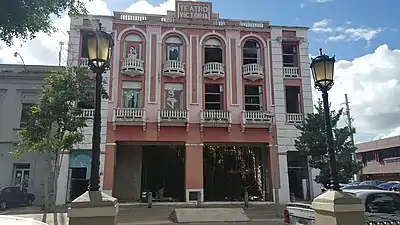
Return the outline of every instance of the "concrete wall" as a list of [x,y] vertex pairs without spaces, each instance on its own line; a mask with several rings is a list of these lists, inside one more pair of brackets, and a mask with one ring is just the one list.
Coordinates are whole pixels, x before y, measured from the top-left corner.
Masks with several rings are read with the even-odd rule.
[[33,72],[24,72],[24,67],[21,65],[0,65],[0,172],[0,186],[10,186],[14,185],[14,178],[15,172],[14,167],[15,163],[30,164],[30,173],[28,191],[36,195],[37,202],[35,203],[39,204],[43,198],[44,176],[41,176],[48,170],[50,165],[45,163],[46,157],[37,153],[25,154],[22,158],[17,159],[9,153],[16,149],[19,139],[17,132],[20,127],[21,111],[23,103],[37,103],[40,97],[44,77],[47,75],[49,70],[55,70],[59,67],[41,66],[26,66],[27,69]]
[[118,162],[115,169],[115,177],[113,194],[116,198],[124,200],[139,200],[141,195],[141,186],[142,164],[142,146],[118,146],[116,156]]
[[[282,35],[282,30],[290,28],[273,27],[271,31],[270,48],[272,59],[272,75],[274,91],[276,123],[277,131],[278,153],[280,180],[279,201],[282,203],[289,201],[289,187],[287,163],[287,151],[297,151],[293,143],[300,133],[293,124],[288,124],[286,118],[285,84],[283,75],[282,42],[278,40]],[[305,114],[313,112],[312,91],[311,80],[309,68],[308,48],[307,37],[307,29],[303,28],[289,30],[296,30],[296,37],[304,39],[299,42],[299,55],[300,60],[299,64],[301,76],[301,86],[303,102],[302,103],[304,116]],[[310,177],[310,183],[314,179],[314,177]],[[313,183],[309,187],[314,187]],[[311,192],[311,196],[315,195]],[[315,175],[315,170],[314,173],[309,173]]]

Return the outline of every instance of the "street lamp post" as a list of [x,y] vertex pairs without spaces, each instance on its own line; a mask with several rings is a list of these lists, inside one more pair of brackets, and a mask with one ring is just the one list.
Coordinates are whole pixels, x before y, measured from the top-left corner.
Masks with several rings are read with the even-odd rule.
[[88,45],[89,64],[89,68],[96,74],[95,81],[95,96],[94,103],[95,101],[94,112],[93,125],[92,148],[91,171],[89,186],[89,191],[99,191],[100,187],[100,158],[101,126],[101,112],[102,78],[102,74],[109,68],[110,64],[111,55],[113,46],[113,40],[111,35],[103,31],[101,25],[103,24],[99,23],[99,30],[92,31],[87,34],[88,40],[87,47]]
[[320,55],[313,59],[310,66],[314,79],[316,89],[322,92],[326,130],[327,145],[329,157],[329,161],[331,172],[332,185],[332,189],[336,191],[340,190],[339,186],[339,182],[336,161],[331,123],[328,96],[328,92],[334,84],[333,80],[334,74],[334,70],[335,56],[330,57],[322,53],[322,49],[318,49],[320,50]]

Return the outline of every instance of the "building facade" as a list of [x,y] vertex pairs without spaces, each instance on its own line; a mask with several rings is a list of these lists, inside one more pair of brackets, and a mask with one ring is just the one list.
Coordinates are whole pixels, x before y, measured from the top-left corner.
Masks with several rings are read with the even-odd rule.
[[357,148],[356,153],[357,159],[363,162],[362,179],[380,180],[389,181],[396,181],[400,180],[400,136],[393,137],[387,138],[368,142],[357,144]]
[[102,138],[104,145],[102,165],[103,190],[122,200],[131,201],[139,200],[150,190],[159,201],[195,201],[199,192],[203,201],[233,201],[242,199],[246,189],[255,201],[289,201],[289,192],[295,192],[306,199],[319,193],[313,180],[317,172],[308,167],[306,158],[300,155],[294,147],[294,141],[298,134],[295,124],[301,122],[305,114],[312,112],[311,80],[310,76],[306,27],[273,26],[267,21],[252,21],[221,19],[218,13],[213,12],[211,3],[203,2],[177,1],[175,11],[170,11],[165,15],[155,15],[114,12],[114,16],[95,16],[76,18],[71,21],[69,59],[77,65],[87,66],[87,56],[85,33],[101,24],[105,31],[113,35],[115,43],[111,67],[105,75],[109,82],[109,99],[102,104],[104,115],[109,115],[103,120],[104,130]]
[[43,155],[32,153],[24,155],[20,158],[15,157],[10,153],[16,150],[20,138],[16,132],[24,127],[28,120],[30,106],[37,103],[40,98],[45,75],[46,77],[50,70],[56,70],[60,67],[44,66],[36,66],[8,65],[4,64],[0,66],[0,168],[1,172],[0,181],[0,187],[9,186],[22,186],[27,188],[28,192],[35,194],[37,205],[42,202],[44,195],[44,185],[46,177],[42,176],[51,166],[49,158]]

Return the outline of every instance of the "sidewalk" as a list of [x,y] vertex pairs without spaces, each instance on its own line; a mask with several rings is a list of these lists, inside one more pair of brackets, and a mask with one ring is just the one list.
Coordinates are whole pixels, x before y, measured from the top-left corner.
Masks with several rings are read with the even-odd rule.
[[[151,225],[174,224],[169,218],[169,216],[174,209],[181,206],[154,206],[151,208],[147,208],[147,206],[121,206],[118,216],[117,221],[119,225]],[[214,223],[201,223],[204,224],[213,224],[218,225],[222,224],[255,225],[259,224],[272,225],[277,225],[284,224],[282,219],[276,217],[276,207],[272,205],[252,205],[244,210],[251,221],[247,222]],[[28,208],[18,208],[5,211],[0,213],[4,215],[10,215],[30,218],[41,221],[43,215],[40,211],[40,208],[30,207]],[[68,225],[68,219],[66,210],[61,210],[61,212],[57,213],[59,225]],[[47,223],[50,225],[54,225],[54,217],[52,213],[47,215]],[[223,208],[229,208],[230,206],[224,205]],[[235,207],[239,208],[241,207],[237,205],[230,207]],[[190,225],[198,225],[195,223],[190,223]]]

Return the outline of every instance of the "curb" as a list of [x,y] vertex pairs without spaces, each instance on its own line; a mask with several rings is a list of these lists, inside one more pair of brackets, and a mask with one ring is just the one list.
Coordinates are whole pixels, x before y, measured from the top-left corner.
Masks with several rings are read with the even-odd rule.
[[[175,223],[169,220],[163,220],[159,221],[147,221],[137,222],[125,223],[127,222],[121,223],[117,223],[117,225],[158,225],[173,224],[177,224],[179,223]],[[251,219],[248,221],[246,222],[284,222],[282,221],[284,220],[276,218],[278,219]],[[223,223],[222,221],[216,222],[211,221],[207,222],[202,222],[200,223],[208,224],[219,223]],[[230,222],[234,224],[236,222]]]

